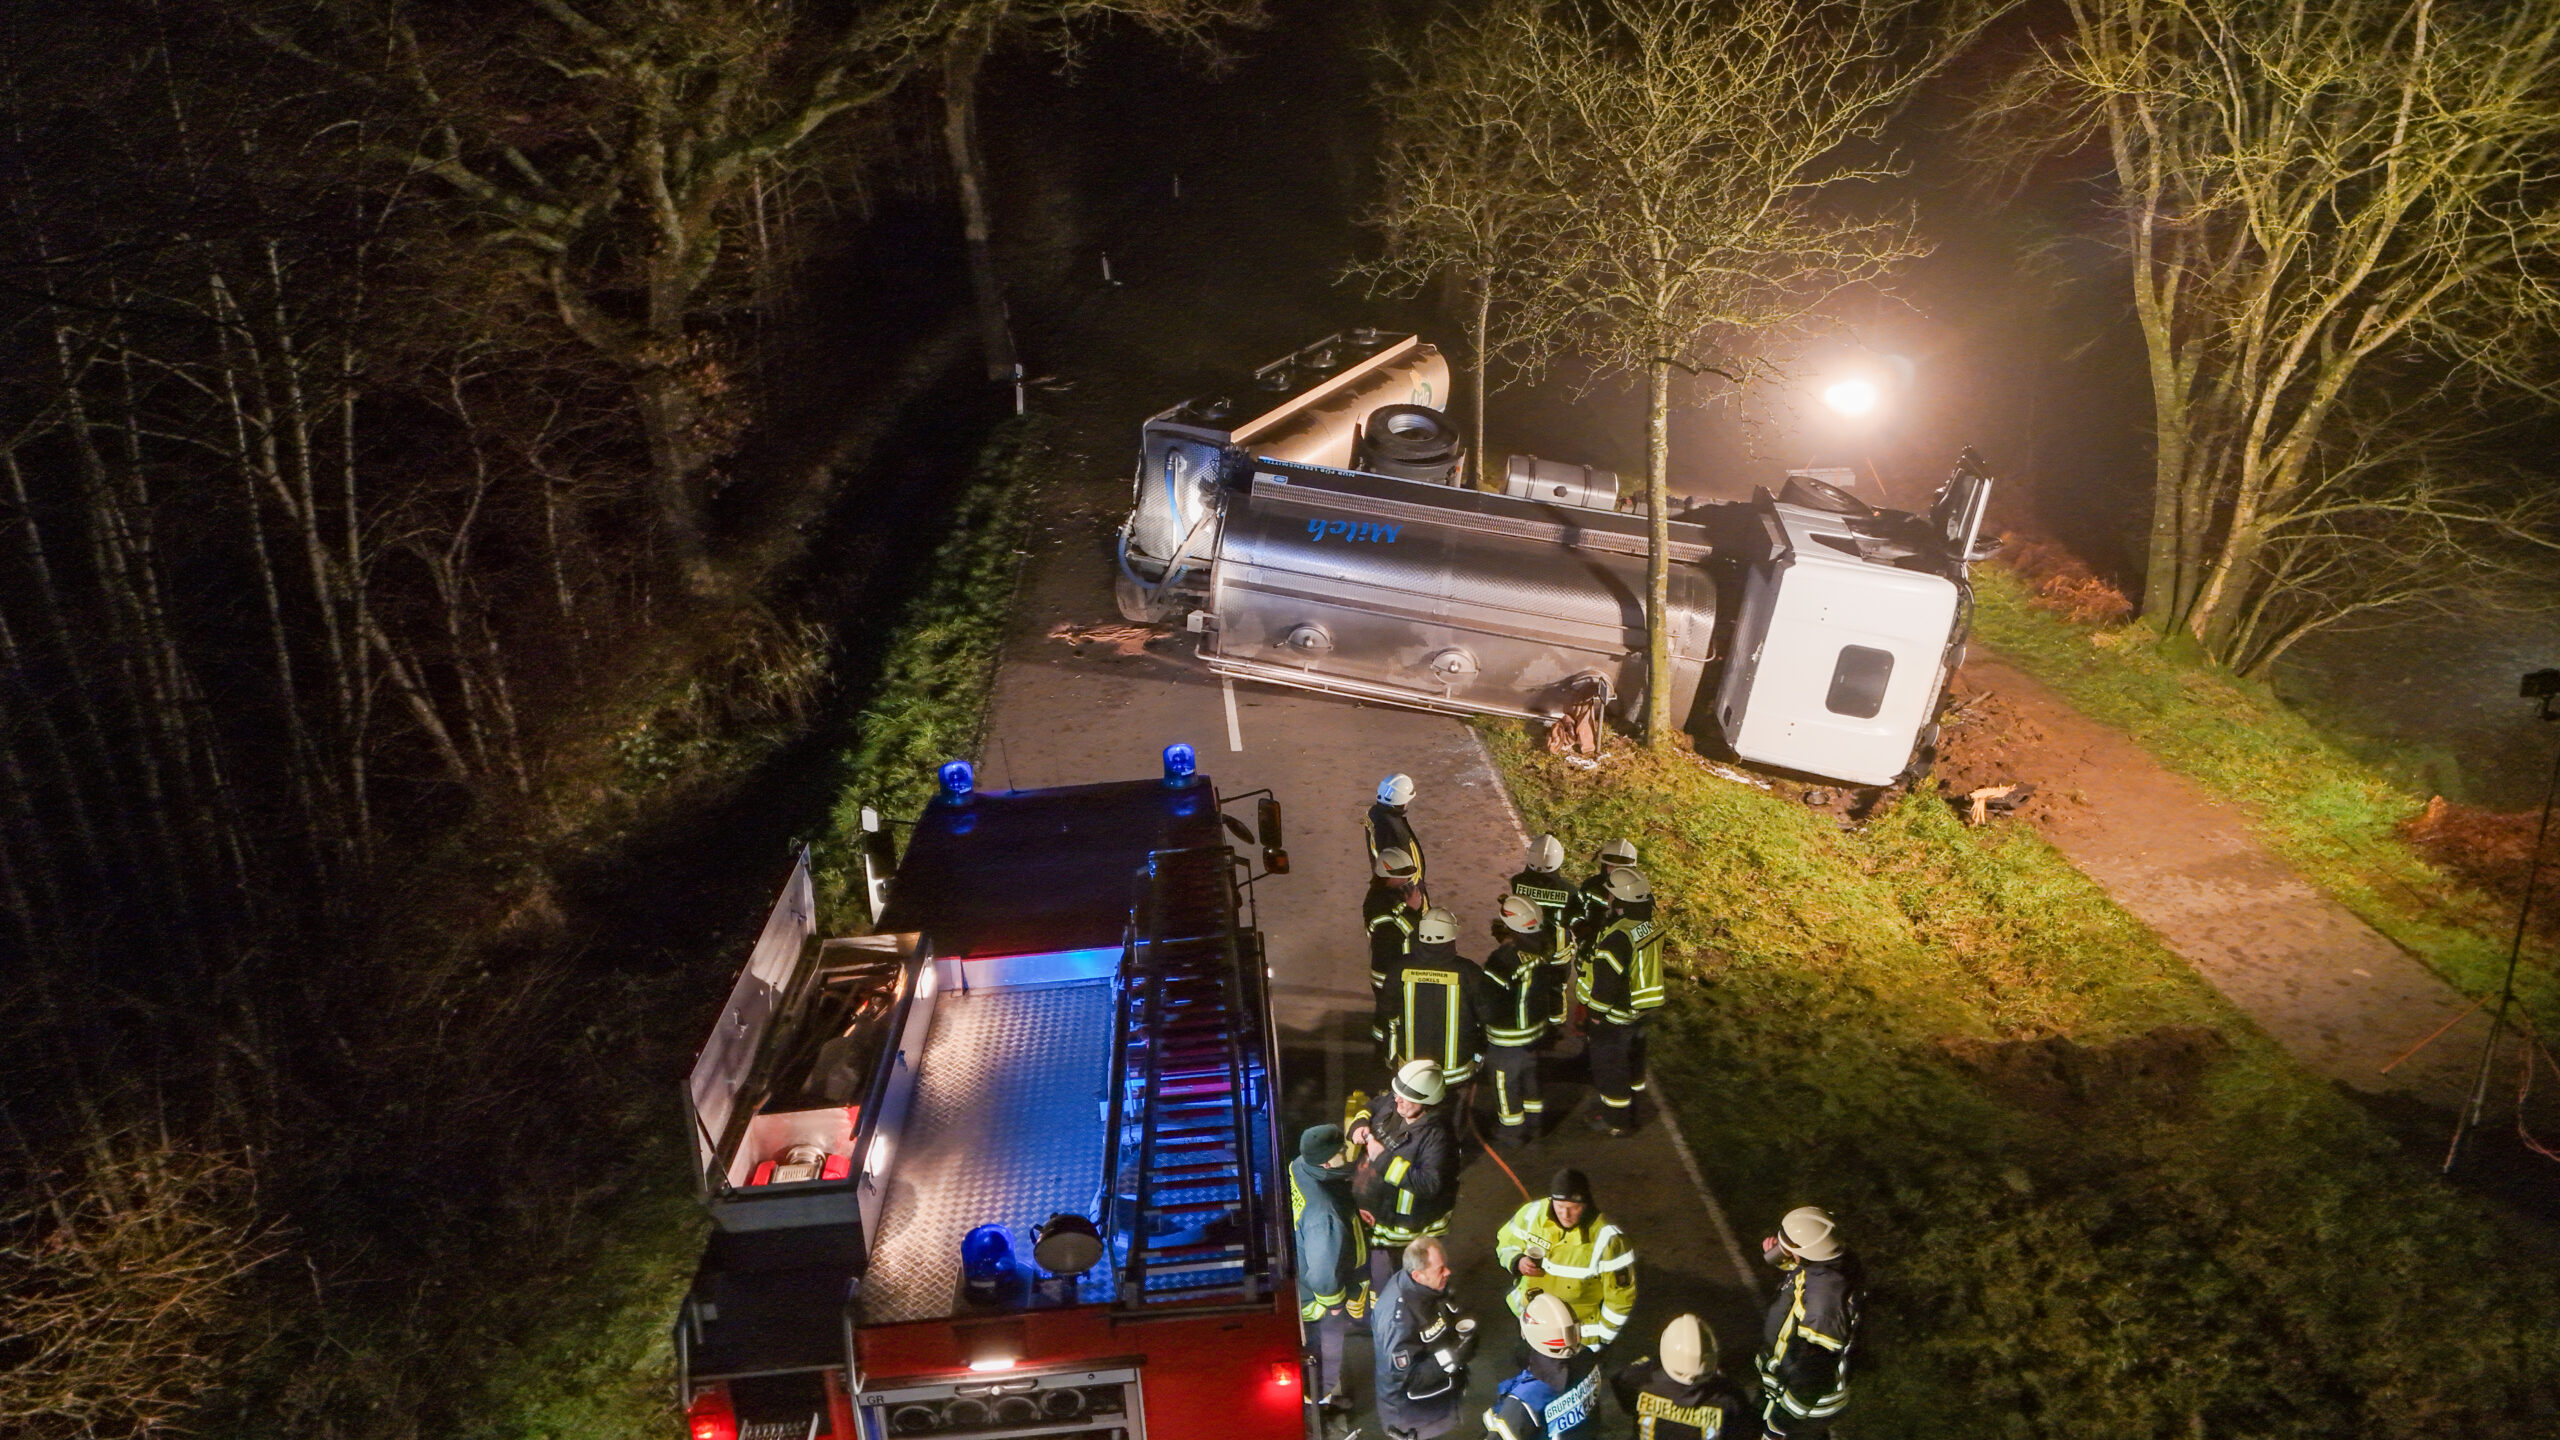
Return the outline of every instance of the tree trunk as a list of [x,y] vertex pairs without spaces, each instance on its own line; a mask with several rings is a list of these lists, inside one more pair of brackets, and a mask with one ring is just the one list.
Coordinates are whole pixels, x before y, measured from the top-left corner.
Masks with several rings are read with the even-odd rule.
[[1657,749],[1669,747],[1675,732],[1669,712],[1670,657],[1668,639],[1669,542],[1667,492],[1670,363],[1656,358],[1649,366],[1646,485],[1649,535],[1646,608],[1647,653],[1644,743]]
[[717,585],[710,562],[695,480],[706,462],[696,435],[701,406],[680,375],[662,365],[652,365],[633,379],[633,390],[649,451],[651,499],[660,538],[685,585],[696,594],[708,594]]
[[961,28],[949,41],[944,58],[944,138],[964,223],[964,238],[991,382],[1017,379],[1019,363],[991,250],[991,219],[986,197],[985,168],[976,127],[977,81],[994,36],[987,26]]
[[1486,447],[1486,419],[1489,322],[1493,277],[1489,268],[1478,275],[1471,350],[1473,393],[1474,462],[1476,466],[1476,489],[1498,491],[1504,482],[1490,471]]

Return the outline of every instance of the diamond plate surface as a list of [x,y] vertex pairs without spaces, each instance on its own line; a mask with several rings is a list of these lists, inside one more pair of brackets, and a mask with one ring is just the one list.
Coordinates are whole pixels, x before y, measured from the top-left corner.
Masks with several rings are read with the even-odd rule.
[[[1003,1224],[1011,1236],[1016,1263],[1030,1273],[1033,1229],[1057,1212],[1094,1216],[1102,1178],[1110,1061],[1116,1016],[1114,981],[1100,980],[1061,985],[945,994],[939,1000],[918,1076],[915,1105],[894,1155],[879,1236],[858,1301],[862,1324],[938,1319],[959,1313],[960,1243],[980,1224]],[[1113,1287],[1108,1260],[1083,1277],[1079,1300],[1108,1300]]]

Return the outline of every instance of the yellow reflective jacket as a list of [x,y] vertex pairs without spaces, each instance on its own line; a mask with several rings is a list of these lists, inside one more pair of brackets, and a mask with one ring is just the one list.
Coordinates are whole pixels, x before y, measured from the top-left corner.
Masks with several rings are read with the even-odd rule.
[[[1497,1238],[1497,1258],[1515,1280],[1507,1302],[1514,1315],[1523,1313],[1529,1294],[1543,1290],[1565,1302],[1581,1324],[1583,1344],[1597,1348],[1615,1338],[1634,1310],[1637,1295],[1636,1256],[1628,1237],[1594,1207],[1587,1207],[1581,1224],[1569,1229],[1557,1223],[1549,1200],[1538,1197],[1520,1208],[1502,1227]],[[1536,1253],[1544,1275],[1521,1275],[1518,1266],[1522,1255]]]

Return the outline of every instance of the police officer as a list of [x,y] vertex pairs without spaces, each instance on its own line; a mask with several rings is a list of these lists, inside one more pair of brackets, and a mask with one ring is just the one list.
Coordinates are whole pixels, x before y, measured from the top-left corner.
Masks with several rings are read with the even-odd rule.
[[1402,1266],[1379,1293],[1374,1330],[1375,1391],[1380,1421],[1389,1440],[1429,1440],[1453,1429],[1463,1407],[1467,1363],[1474,1347],[1475,1321],[1458,1312],[1447,1293],[1452,1272],[1441,1239],[1426,1235],[1410,1242],[1401,1251]]
[[1616,1138],[1633,1133],[1635,1098],[1646,1086],[1644,1027],[1649,1012],[1665,1003],[1661,964],[1662,935],[1655,921],[1652,889],[1643,874],[1631,866],[1606,872],[1607,905],[1577,972],[1577,995],[1585,1008],[1592,1082],[1603,1103],[1589,1123]]
[[1347,1407],[1342,1372],[1344,1338],[1352,1328],[1365,1324],[1372,1296],[1366,1237],[1354,1203],[1343,1129],[1331,1124],[1311,1127],[1302,1133],[1298,1155],[1289,1168],[1290,1200],[1296,1244],[1296,1279],[1307,1373],[1306,1399],[1321,1412]]
[[1369,946],[1369,974],[1373,992],[1372,1041],[1379,1046],[1382,1058],[1392,1055],[1392,1029],[1397,1004],[1388,981],[1410,947],[1426,903],[1418,881],[1418,867],[1407,851],[1391,848],[1380,852],[1373,863],[1373,878],[1363,904],[1363,918]]
[[1378,785],[1375,802],[1367,812],[1365,824],[1369,852],[1373,862],[1387,849],[1400,849],[1410,856],[1415,866],[1415,884],[1423,884],[1424,852],[1407,816],[1407,809],[1416,794],[1415,784],[1408,775],[1397,773],[1384,778]]
[[1461,1086],[1473,1078],[1484,1038],[1478,1008],[1486,980],[1476,963],[1456,954],[1457,923],[1450,910],[1434,907],[1424,912],[1414,932],[1414,943],[1388,978],[1394,1015],[1389,1064],[1398,1067],[1420,1058],[1437,1063],[1444,1085]]
[[1497,943],[1480,970],[1482,996],[1478,1008],[1483,1023],[1485,1065],[1491,1077],[1498,1118],[1497,1140],[1515,1146],[1533,1139],[1543,1111],[1535,1047],[1547,1032],[1553,1007],[1547,954],[1552,935],[1541,906],[1516,893],[1503,896],[1492,932]]
[[1526,1360],[1523,1370],[1499,1385],[1494,1406],[1483,1415],[1487,1435],[1502,1440],[1595,1440],[1601,1432],[1599,1396],[1601,1372],[1596,1352],[1580,1344],[1572,1312],[1552,1295],[1542,1293],[1531,1298],[1520,1319]]
[[1805,1206],[1786,1213],[1776,1234],[1763,1240],[1763,1255],[1781,1272],[1781,1283],[1765,1319],[1763,1348],[1755,1364],[1762,1385],[1762,1423],[1768,1435],[1790,1440],[1827,1436],[1847,1400],[1850,1367],[1863,1293],[1863,1267],[1838,1237],[1834,1218],[1818,1207]]
[[1507,1302],[1515,1314],[1525,1315],[1530,1299],[1543,1293],[1565,1303],[1579,1324],[1579,1341],[1595,1350],[1614,1340],[1632,1313],[1637,1297],[1636,1256],[1631,1242],[1595,1205],[1587,1177],[1579,1169],[1563,1168],[1552,1176],[1547,1197],[1531,1200],[1511,1216],[1498,1233],[1496,1255],[1503,1268],[1516,1278]]
[[1444,1104],[1446,1089],[1437,1065],[1428,1059],[1407,1062],[1393,1078],[1388,1108],[1360,1110],[1353,1118],[1348,1137],[1363,1148],[1354,1177],[1354,1198],[1370,1231],[1372,1276],[1383,1292],[1399,1250],[1421,1235],[1445,1235],[1458,1191],[1457,1147]]
[[1658,1360],[1650,1355],[1624,1368],[1611,1383],[1621,1407],[1635,1422],[1634,1440],[1747,1440],[1758,1433],[1758,1422],[1741,1390],[1718,1368],[1715,1333],[1693,1314],[1684,1314],[1672,1320],[1662,1333]]
[[1511,877],[1510,892],[1539,908],[1548,972],[1546,979],[1550,1008],[1545,1017],[1551,1026],[1561,1027],[1567,1022],[1575,954],[1570,932],[1577,910],[1576,888],[1560,873],[1565,854],[1561,841],[1552,834],[1543,834],[1528,847],[1523,870]]

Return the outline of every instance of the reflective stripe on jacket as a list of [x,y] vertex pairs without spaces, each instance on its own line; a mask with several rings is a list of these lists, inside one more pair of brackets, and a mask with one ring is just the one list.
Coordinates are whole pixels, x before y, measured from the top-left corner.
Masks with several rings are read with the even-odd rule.
[[1483,1041],[1477,1006],[1484,980],[1478,966],[1456,954],[1453,943],[1415,944],[1390,976],[1395,1025],[1390,1042],[1396,1066],[1417,1059],[1431,1059],[1441,1067],[1445,1084],[1456,1086],[1472,1078]]
[[1378,857],[1384,849],[1403,849],[1410,855],[1416,866],[1414,883],[1422,884],[1425,874],[1425,859],[1422,846],[1403,810],[1383,804],[1373,804],[1368,810],[1364,824],[1373,876]]
[[1514,937],[1497,946],[1481,967],[1483,1000],[1480,1007],[1486,1044],[1522,1048],[1536,1043],[1547,1032],[1552,1007],[1545,988],[1547,957],[1535,947]]
[[1848,1398],[1850,1359],[1855,1343],[1863,1275],[1854,1255],[1845,1254],[1837,1261],[1803,1264],[1785,1273],[1769,1311],[1764,1331],[1764,1347],[1756,1366],[1766,1397],[1791,1416],[1813,1419],[1838,1413]]
[[1642,1012],[1661,1007],[1665,1001],[1661,962],[1663,935],[1653,919],[1651,902],[1641,902],[1606,924],[1596,937],[1578,974],[1577,993],[1589,1009],[1612,1023],[1633,1024]]
[[1367,1239],[1352,1201],[1350,1172],[1319,1167],[1302,1158],[1292,1160],[1288,1171],[1293,1228],[1296,1241],[1296,1280],[1302,1318],[1314,1322],[1330,1309],[1346,1308],[1355,1319],[1365,1314],[1370,1296]]
[[[1497,1238],[1497,1259],[1515,1281],[1507,1302],[1513,1314],[1522,1314],[1529,1294],[1538,1290],[1557,1296],[1575,1313],[1585,1345],[1597,1348],[1616,1338],[1634,1309],[1637,1295],[1636,1255],[1626,1235],[1594,1208],[1587,1208],[1581,1224],[1569,1229],[1557,1223],[1549,1199],[1537,1198],[1519,1208],[1502,1227]],[[1537,1253],[1544,1275],[1522,1275],[1517,1267],[1522,1255]]]
[[[1372,1240],[1381,1244],[1402,1244],[1424,1233],[1445,1233],[1448,1212],[1454,1207],[1457,1177],[1456,1147],[1443,1113],[1431,1109],[1412,1121],[1402,1121],[1392,1109],[1385,1109],[1371,1121],[1384,1147],[1378,1156],[1360,1162],[1354,1192],[1360,1208],[1374,1217]],[[1354,1124],[1371,1116],[1355,1116]]]

